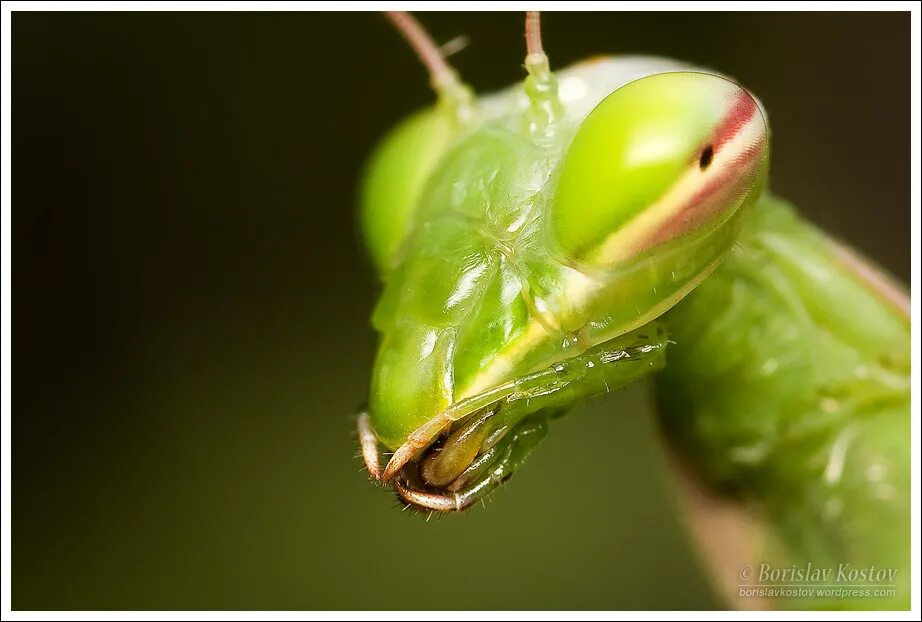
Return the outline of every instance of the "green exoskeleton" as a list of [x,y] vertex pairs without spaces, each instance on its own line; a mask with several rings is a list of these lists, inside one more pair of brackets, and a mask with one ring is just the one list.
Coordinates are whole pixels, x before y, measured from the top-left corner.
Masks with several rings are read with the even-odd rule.
[[[812,606],[901,606],[909,601],[909,316],[905,291],[865,261],[812,227],[764,187],[770,158],[766,112],[747,90],[729,79],[671,60],[649,57],[598,58],[553,73],[541,45],[537,13],[526,17],[526,80],[504,92],[478,97],[455,74],[416,22],[404,13],[390,16],[429,69],[438,102],[405,120],[381,143],[368,168],[361,209],[361,232],[385,287],[372,319],[380,338],[367,411],[357,421],[363,456],[372,478],[389,483],[407,504],[444,513],[466,508],[509,479],[546,432],[549,423],[579,400],[648,377],[653,378],[665,435],[694,479],[738,504],[757,526],[744,536],[752,551],[734,562],[895,567],[896,598],[855,600],[812,598]],[[382,448],[391,455],[383,469],[378,461]]]

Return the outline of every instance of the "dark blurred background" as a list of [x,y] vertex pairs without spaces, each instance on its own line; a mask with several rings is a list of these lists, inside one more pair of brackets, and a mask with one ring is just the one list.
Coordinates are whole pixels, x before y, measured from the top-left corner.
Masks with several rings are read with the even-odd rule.
[[[564,608],[571,609],[720,607],[684,534],[644,394],[638,388],[591,402],[557,423],[526,469],[484,509],[431,521],[399,511],[393,498],[371,486],[360,470],[350,417],[366,395],[375,337],[367,322],[378,290],[355,234],[354,207],[363,158],[392,122],[431,99],[424,73],[401,39],[375,14],[243,13],[17,13],[13,14],[13,175],[15,359],[13,442],[13,608],[101,608]],[[822,226],[847,240],[905,280],[909,274],[909,18],[907,14],[682,14],[546,13],[545,46],[557,68],[591,54],[643,52],[686,59],[732,74],[764,100],[773,128],[773,186]],[[421,14],[439,41],[466,33],[471,45],[451,60],[476,88],[495,89],[522,78],[523,40],[520,14]]]

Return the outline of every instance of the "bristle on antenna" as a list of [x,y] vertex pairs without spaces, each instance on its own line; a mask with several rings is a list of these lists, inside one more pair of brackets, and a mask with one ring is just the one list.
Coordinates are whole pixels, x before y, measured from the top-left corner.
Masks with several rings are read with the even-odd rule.
[[447,62],[440,48],[417,20],[410,13],[399,11],[390,11],[384,13],[398,31],[412,48],[429,73],[433,88],[437,91],[441,91],[448,83],[457,82],[457,76],[455,72]]

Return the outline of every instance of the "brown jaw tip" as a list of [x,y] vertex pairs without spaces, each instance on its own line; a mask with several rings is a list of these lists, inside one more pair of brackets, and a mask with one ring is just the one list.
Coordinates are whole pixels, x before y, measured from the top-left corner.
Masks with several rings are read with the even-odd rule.
[[453,493],[449,495],[426,492],[415,490],[407,487],[399,482],[394,482],[393,486],[400,498],[413,506],[420,508],[441,512],[456,512],[465,509],[466,505],[462,501],[459,495]]
[[381,480],[387,482],[394,478],[411,459],[421,450],[430,445],[434,438],[438,436],[446,426],[452,421],[443,414],[430,420],[411,434],[408,438],[393,454],[385,467]]
[[415,449],[404,444],[392,456],[386,465],[380,480],[387,483],[394,478],[402,469],[405,464],[409,461]]

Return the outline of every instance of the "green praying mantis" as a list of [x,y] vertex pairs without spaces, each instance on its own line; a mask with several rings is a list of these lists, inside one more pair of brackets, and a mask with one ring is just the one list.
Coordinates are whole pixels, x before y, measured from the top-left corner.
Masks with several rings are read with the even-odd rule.
[[729,79],[676,61],[652,57],[603,57],[552,72],[541,42],[539,15],[530,11],[525,19],[525,82],[495,94],[477,97],[449,65],[422,27],[406,13],[388,14],[428,69],[438,101],[399,124],[378,147],[366,172],[360,216],[365,244],[385,287],[371,319],[380,336],[368,407],[357,419],[363,459],[373,480],[388,484],[410,506],[437,512],[463,511],[507,481],[546,434],[550,421],[567,412],[577,401],[650,377],[664,434],[681,464],[690,511],[723,532],[703,545],[727,591],[760,583],[760,568],[890,569],[887,597],[863,593],[812,593],[792,602],[796,607],[908,607],[909,598],[909,311],[906,290],[863,258],[815,228],[766,188],[770,136],[765,109],[748,91]]

